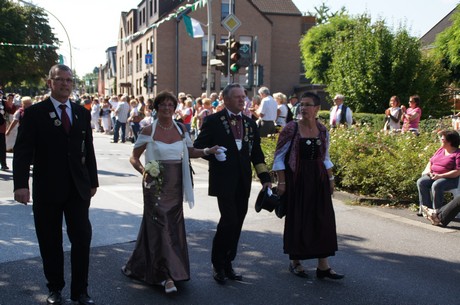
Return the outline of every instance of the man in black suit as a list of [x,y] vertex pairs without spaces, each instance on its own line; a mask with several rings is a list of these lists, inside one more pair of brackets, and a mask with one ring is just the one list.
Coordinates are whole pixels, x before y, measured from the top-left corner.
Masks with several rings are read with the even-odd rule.
[[256,123],[248,117],[241,114],[245,105],[245,97],[244,88],[238,84],[230,84],[223,91],[225,109],[207,117],[202,126],[201,131],[194,143],[195,148],[204,148],[218,145],[227,148],[225,160],[219,161],[214,155],[205,157],[209,162],[209,188],[208,192],[210,196],[217,196],[218,204],[221,215],[213,241],[212,253],[213,275],[215,280],[220,284],[224,284],[227,278],[234,280],[242,280],[242,276],[233,270],[232,263],[236,256],[238,243],[244,219],[247,212],[252,179],[252,173],[251,162],[254,166],[258,176],[264,187],[271,187],[270,178],[261,148],[259,135]]
[[31,199],[28,185],[30,165],[33,164],[33,209],[36,232],[49,292],[47,304],[62,304],[61,290],[64,286],[64,257],[62,243],[62,220],[65,216],[67,232],[71,245],[71,299],[83,305],[95,304],[87,293],[87,286],[90,248],[92,230],[88,214],[91,198],[96,192],[98,185],[97,170],[90,119],[90,112],[83,107],[69,101],[69,97],[72,93],[73,81],[71,69],[64,65],[55,65],[50,70],[47,83],[51,90],[50,98],[31,106],[25,110],[16,141],[13,161],[14,195],[16,201],[25,204]]

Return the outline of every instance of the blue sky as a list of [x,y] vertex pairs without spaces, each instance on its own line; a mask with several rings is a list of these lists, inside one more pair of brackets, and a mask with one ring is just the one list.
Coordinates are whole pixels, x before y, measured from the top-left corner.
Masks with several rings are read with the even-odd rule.
[[[72,46],[73,67],[77,70],[77,74],[81,76],[92,71],[94,67],[105,62],[105,49],[116,44],[121,11],[128,11],[138,5],[139,0],[120,1],[116,0],[27,0],[42,7],[49,11],[59,19],[65,27],[69,36]],[[390,26],[397,26],[401,23],[406,24],[412,34],[418,37],[424,34],[453,9],[454,9],[459,0],[356,0],[313,0],[292,0],[302,12],[314,11],[314,7],[319,7],[323,1],[330,7],[332,11],[337,11],[344,5],[352,15],[368,12],[374,19],[379,17],[384,18]],[[68,59],[70,54],[68,41],[62,27],[51,15],[49,21],[62,42],[60,52]]]

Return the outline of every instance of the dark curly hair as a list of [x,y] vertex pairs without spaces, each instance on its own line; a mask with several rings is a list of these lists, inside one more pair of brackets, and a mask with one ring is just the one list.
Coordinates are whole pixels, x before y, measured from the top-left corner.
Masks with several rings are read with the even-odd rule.
[[157,111],[158,111],[159,104],[165,101],[169,100],[173,102],[174,104],[174,109],[176,109],[178,104],[178,101],[175,95],[170,92],[165,91],[161,91],[155,98],[153,104],[154,109]]

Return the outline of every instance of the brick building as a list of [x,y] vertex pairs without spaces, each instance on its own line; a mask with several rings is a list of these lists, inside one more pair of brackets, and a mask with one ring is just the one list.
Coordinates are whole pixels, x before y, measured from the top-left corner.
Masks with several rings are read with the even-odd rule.
[[[206,91],[207,35],[207,8],[203,3],[212,7],[212,53],[210,58],[214,58],[215,43],[223,43],[228,37],[228,31],[221,26],[221,22],[230,12],[229,0],[196,1],[200,3],[187,15],[199,21],[205,34],[203,38],[193,38],[187,35],[184,23],[181,17],[181,9],[195,1],[181,1],[142,0],[136,9],[121,13],[116,56],[116,92],[151,97],[161,90],[167,90],[175,92],[182,91],[197,96]],[[279,91],[288,94],[293,93],[301,81],[301,64],[299,42],[302,33],[306,28],[305,24],[306,20],[291,0],[234,0],[232,12],[241,21],[241,25],[234,33],[235,39],[251,47],[252,59],[264,67],[264,85],[269,87],[273,93]],[[210,81],[212,91],[219,91],[227,84],[228,79],[212,67]],[[151,89],[144,88],[144,75],[149,72],[156,75],[156,86]],[[230,78],[232,82],[246,83],[246,72],[244,68]],[[151,64],[146,64],[145,54],[152,54]]]

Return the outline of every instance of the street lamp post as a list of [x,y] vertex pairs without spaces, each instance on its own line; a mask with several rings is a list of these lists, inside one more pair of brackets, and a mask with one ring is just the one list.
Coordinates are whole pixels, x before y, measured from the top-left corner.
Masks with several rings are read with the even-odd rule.
[[53,14],[49,11],[44,8],[38,6],[32,3],[22,0],[17,0],[20,2],[26,5],[42,9],[43,10],[55,18],[59,23],[62,27],[67,37],[68,42],[69,46],[70,64],[70,68],[73,73],[73,67],[72,60],[73,62],[72,55],[72,48],[70,38],[65,27],[59,19]]

